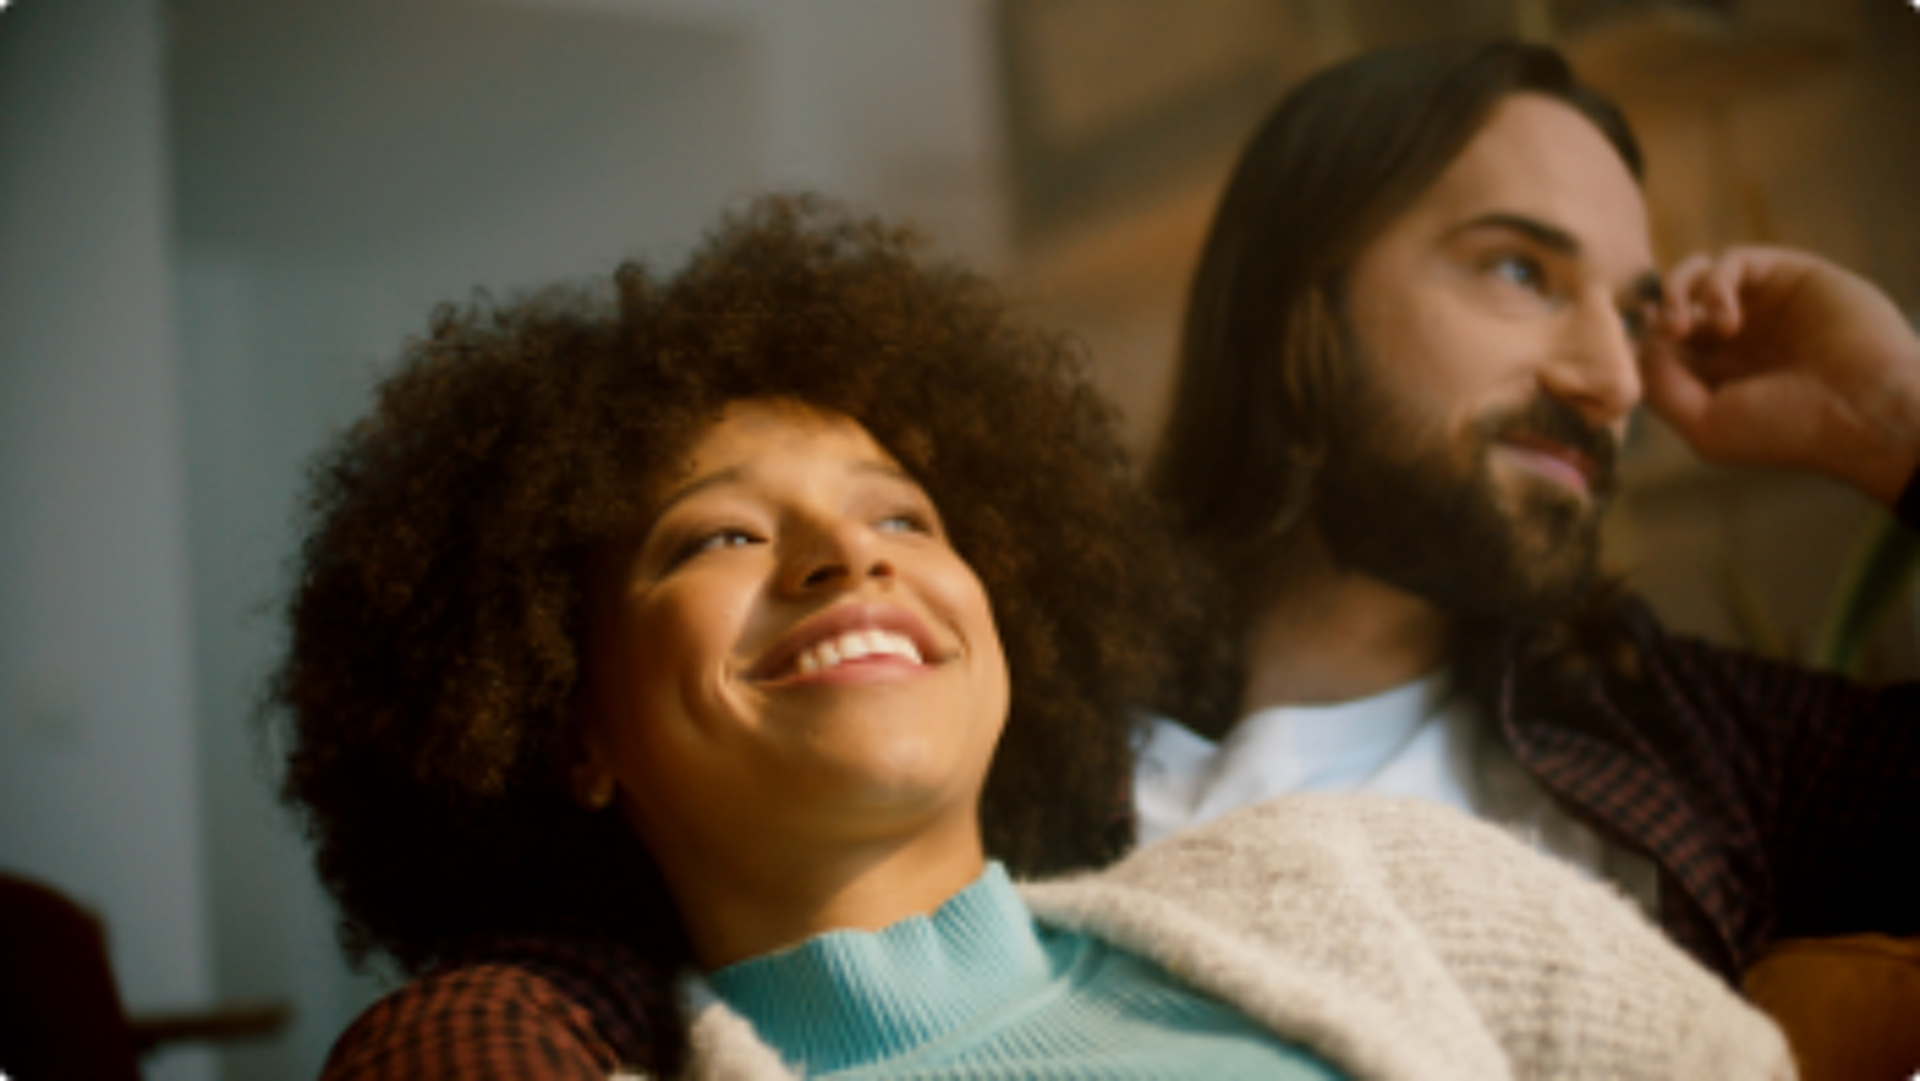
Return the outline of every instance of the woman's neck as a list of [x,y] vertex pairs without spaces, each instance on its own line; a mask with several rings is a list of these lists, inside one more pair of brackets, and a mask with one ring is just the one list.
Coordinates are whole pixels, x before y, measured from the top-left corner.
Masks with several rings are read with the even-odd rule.
[[833,930],[877,931],[912,916],[927,916],[980,877],[986,863],[977,826],[969,821],[949,828],[959,835],[945,838],[919,836],[910,844],[877,844],[820,852],[785,845],[743,846],[725,861],[709,860],[668,871],[700,967],[709,971],[783,949]]

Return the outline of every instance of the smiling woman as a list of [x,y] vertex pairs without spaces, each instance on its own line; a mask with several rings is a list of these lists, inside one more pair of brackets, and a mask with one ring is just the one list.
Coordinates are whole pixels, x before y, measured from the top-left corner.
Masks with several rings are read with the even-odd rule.
[[[1770,1076],[1785,1067],[1777,1035],[1619,902],[1491,829],[1421,806],[1299,799],[1221,821],[1092,874],[1126,846],[1132,704],[1152,702],[1197,624],[1199,587],[1127,476],[1110,417],[1061,341],[1011,324],[994,294],[968,274],[919,262],[902,234],[791,198],[770,198],[720,228],[677,277],[623,268],[610,293],[556,292],[508,306],[444,311],[381,388],[374,410],[316,464],[287,656],[271,691],[289,723],[284,797],[304,814],[352,952],[388,955],[415,978],[359,1018],[334,1048],[328,1078],[601,1078],[641,1072],[736,1078],[806,1076],[1392,1078]],[[1080,877],[1015,887],[1011,877],[1069,870]]]
[[[947,788],[975,787],[1001,723],[1000,751],[966,814],[995,856],[1019,874],[1103,864],[1130,841],[1128,704],[1150,699],[1165,665],[1159,627],[1191,605],[1169,545],[1128,481],[1110,410],[1086,384],[1070,343],[1011,323],[1000,300],[975,275],[922,261],[908,232],[845,217],[806,198],[769,198],[722,225],[674,278],[629,264],[606,287],[557,289],[506,306],[444,307],[380,389],[373,411],[314,464],[288,653],[271,689],[290,738],[283,793],[315,838],[319,871],[342,908],[342,941],[357,959],[383,954],[413,972],[513,949],[543,957],[559,942],[615,944],[589,984],[624,1003],[616,1060],[673,1061],[680,1031],[666,978],[694,960],[696,906],[678,904],[672,863],[688,851],[707,869],[726,826],[783,860],[756,881],[802,886],[808,858],[789,843],[803,823],[830,818],[878,838],[912,816],[882,809],[880,774],[832,807],[801,799],[861,771],[897,770],[899,788],[933,785],[935,725],[882,729],[893,703],[916,722],[925,699],[950,697],[973,730]],[[876,703],[866,748],[825,726],[858,688]],[[917,651],[924,671],[846,656]]]
[[[904,913],[929,912],[978,877],[982,864],[976,804],[1008,707],[1008,674],[984,587],[949,542],[939,514],[922,488],[855,421],[781,399],[734,402],[693,446],[684,474],[674,475],[649,529],[590,581],[584,760],[574,771],[576,789],[590,806],[613,799],[663,870],[704,967],[718,968],[835,928],[880,929]],[[837,884],[857,879],[862,889],[842,892]]]

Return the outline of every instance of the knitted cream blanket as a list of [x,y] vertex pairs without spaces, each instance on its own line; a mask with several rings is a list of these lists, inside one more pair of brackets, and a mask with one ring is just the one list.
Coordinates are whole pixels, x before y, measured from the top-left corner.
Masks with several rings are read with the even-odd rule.
[[[1671,945],[1625,900],[1482,822],[1431,804],[1353,796],[1290,796],[1237,813],[1138,852],[1105,872],[1021,887],[1041,922],[1090,934],[1159,963],[1195,987],[1231,1003],[1285,1038],[1308,1047],[1359,1081],[1489,1081],[1493,1079],[1789,1079],[1795,1076],[1784,1041],[1771,1023]],[[700,1003],[693,1028],[692,1076],[749,1079],[794,1076],[740,1017],[710,998]]]

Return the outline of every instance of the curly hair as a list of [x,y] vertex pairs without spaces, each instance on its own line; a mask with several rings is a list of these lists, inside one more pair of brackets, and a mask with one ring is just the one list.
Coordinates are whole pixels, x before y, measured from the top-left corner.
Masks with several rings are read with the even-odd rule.
[[963,269],[923,261],[913,235],[801,196],[769,196],[721,222],[681,273],[664,280],[637,263],[620,267],[608,288],[564,287],[501,305],[483,298],[436,312],[429,336],[411,343],[368,414],[312,464],[287,652],[268,689],[266,707],[284,718],[287,751],[281,797],[304,817],[322,880],[339,904],[343,945],[358,963],[381,953],[417,973],[482,935],[567,933],[617,939],[666,972],[689,961],[678,918],[646,850],[616,815],[587,812],[571,799],[564,772],[578,745],[576,690],[583,680],[586,566],[592,553],[641,521],[647,483],[673,466],[731,400],[790,399],[855,418],[925,487],[945,518],[953,545],[986,585],[1009,663],[1014,704],[982,798],[987,849],[1021,874],[1099,865],[1129,845],[1130,705],[1150,700],[1166,673],[1168,613],[1190,607],[1168,534],[1131,481],[1111,410],[1084,379],[1081,354],[1065,339],[1018,325],[991,286]]

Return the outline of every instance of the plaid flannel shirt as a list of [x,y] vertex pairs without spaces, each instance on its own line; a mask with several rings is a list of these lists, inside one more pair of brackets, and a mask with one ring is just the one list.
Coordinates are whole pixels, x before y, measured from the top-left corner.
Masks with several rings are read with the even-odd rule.
[[1644,606],[1632,602],[1625,611],[1630,632],[1642,650],[1645,680],[1633,688],[1595,676],[1572,709],[1509,655],[1495,702],[1489,704],[1521,763],[1588,823],[1653,859],[1661,871],[1661,921],[1674,940],[1732,983],[1769,943],[1781,938],[1861,933],[1920,934],[1920,683],[1868,688],[1838,677],[1745,655],[1664,632]]

